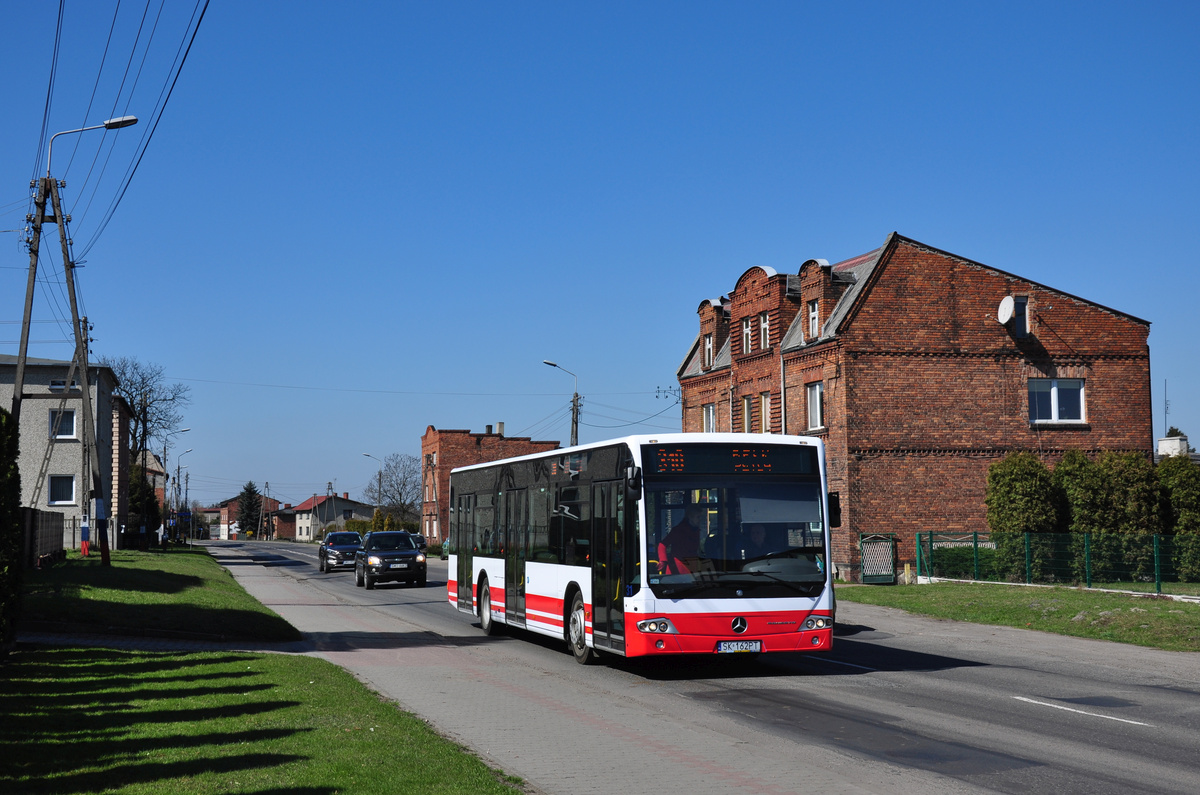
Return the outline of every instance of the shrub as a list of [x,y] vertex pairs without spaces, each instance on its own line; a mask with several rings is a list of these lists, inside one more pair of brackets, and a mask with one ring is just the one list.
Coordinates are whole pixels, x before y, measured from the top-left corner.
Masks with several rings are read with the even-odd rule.
[[1013,581],[1024,580],[1026,571],[1025,534],[1031,534],[1031,567],[1028,574],[1033,580],[1041,580],[1050,576],[1053,569],[1053,545],[1044,534],[1053,533],[1057,520],[1059,503],[1049,471],[1040,459],[1028,452],[1019,452],[993,463],[988,469],[986,499],[987,518],[996,547],[996,561],[999,572]]
[[1176,574],[1183,581],[1200,581],[1200,468],[1185,455],[1166,458],[1158,465],[1157,474],[1164,493],[1163,508],[1163,525],[1166,532],[1175,534],[1173,549],[1173,563]]

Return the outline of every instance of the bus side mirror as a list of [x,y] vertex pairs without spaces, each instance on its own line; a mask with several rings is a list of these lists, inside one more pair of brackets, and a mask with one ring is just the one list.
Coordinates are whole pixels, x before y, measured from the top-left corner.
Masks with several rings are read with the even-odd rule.
[[828,492],[829,524],[832,528],[840,527],[842,519],[841,514],[840,500],[838,492]]
[[640,498],[642,487],[642,471],[640,467],[631,465],[626,468],[625,475],[626,498],[627,502],[634,502]]

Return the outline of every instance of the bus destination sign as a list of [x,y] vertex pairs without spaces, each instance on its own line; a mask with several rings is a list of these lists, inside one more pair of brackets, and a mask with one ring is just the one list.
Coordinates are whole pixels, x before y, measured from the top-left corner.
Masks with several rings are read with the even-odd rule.
[[653,474],[731,474],[813,475],[818,471],[816,460],[817,449],[813,447],[788,445],[753,445],[698,443],[697,444],[643,445],[643,461],[647,472]]

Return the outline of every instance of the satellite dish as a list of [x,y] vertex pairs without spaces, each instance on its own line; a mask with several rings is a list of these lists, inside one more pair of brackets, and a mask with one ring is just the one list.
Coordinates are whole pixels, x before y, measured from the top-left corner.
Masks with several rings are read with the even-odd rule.
[[997,314],[997,319],[1000,324],[1005,325],[1013,318],[1015,309],[1015,303],[1012,296],[1005,296],[1000,303]]

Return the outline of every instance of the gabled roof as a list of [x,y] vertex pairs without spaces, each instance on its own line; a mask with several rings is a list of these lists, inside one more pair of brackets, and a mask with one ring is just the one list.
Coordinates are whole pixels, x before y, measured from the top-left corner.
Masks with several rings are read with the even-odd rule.
[[824,324],[817,340],[806,341],[804,331],[807,321],[804,311],[797,314],[785,335],[781,345],[782,351],[799,348],[818,343],[833,337],[863,289],[878,264],[883,253],[888,247],[885,243],[884,247],[839,262],[830,267],[835,279],[847,281],[850,285],[843,294]]
[[339,501],[356,505],[360,505],[374,508],[371,505],[347,498],[340,495],[319,495],[312,499],[312,497],[297,505],[292,509],[298,512],[312,511],[315,506],[319,506],[328,501]]

